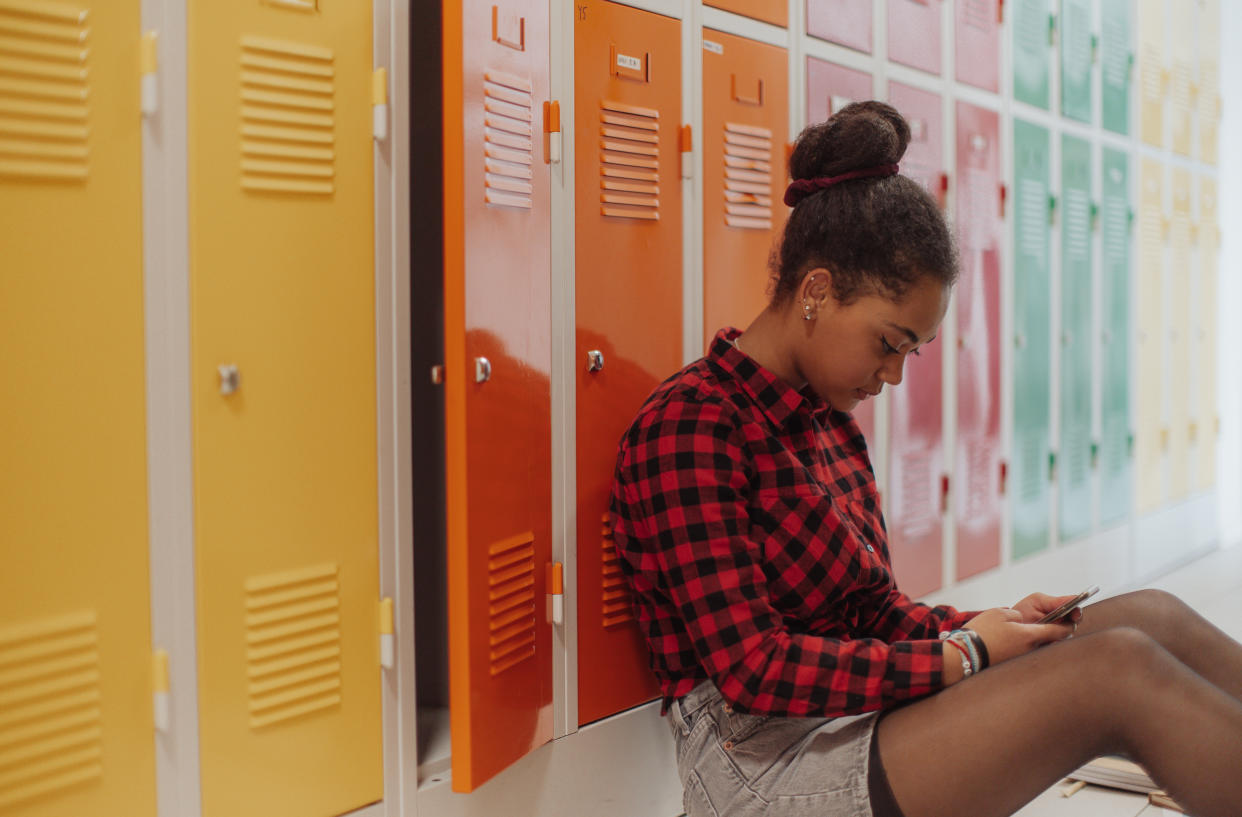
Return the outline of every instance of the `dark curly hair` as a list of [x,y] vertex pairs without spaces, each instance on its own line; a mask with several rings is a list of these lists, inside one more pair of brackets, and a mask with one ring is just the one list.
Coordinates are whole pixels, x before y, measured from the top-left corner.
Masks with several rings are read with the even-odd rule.
[[[794,206],[786,224],[778,253],[772,303],[779,306],[793,296],[806,272],[819,266],[831,271],[833,296],[846,305],[863,295],[883,295],[898,301],[918,279],[926,275],[948,286],[957,279],[957,257],[954,243],[937,203],[918,183],[903,175],[851,179],[812,193]],[[893,107],[879,101],[866,101],[847,105],[823,123],[807,127],[800,133],[790,159],[790,174],[794,180],[831,176],[874,166],[898,163],[911,140],[908,123]]]

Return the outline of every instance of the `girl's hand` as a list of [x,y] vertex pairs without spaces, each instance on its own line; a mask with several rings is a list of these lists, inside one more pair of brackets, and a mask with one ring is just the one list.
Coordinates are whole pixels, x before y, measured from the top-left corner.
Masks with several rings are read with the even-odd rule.
[[[1013,608],[1022,614],[1022,622],[1027,623],[1034,623],[1038,621],[1045,615],[1055,610],[1062,604],[1071,600],[1074,595],[1060,596],[1052,596],[1041,593],[1035,593],[1014,604]],[[1081,618],[1082,612],[1080,608],[1076,608],[1061,621],[1069,623],[1076,622]]]
[[[1069,637],[1073,631],[1073,625],[1064,620],[1060,623],[1043,624],[1025,623],[1024,613],[1012,608],[993,608],[982,613],[967,622],[965,626],[980,634],[987,648],[992,665],[1029,652],[1041,646]],[[1048,609],[1055,609],[1055,603]]]

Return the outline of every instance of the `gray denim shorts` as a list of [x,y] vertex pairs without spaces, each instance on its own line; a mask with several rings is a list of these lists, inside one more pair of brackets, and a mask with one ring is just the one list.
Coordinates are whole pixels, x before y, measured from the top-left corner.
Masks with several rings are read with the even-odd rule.
[[679,773],[684,789],[684,806],[688,817],[870,817],[872,813],[868,787],[869,749],[879,713],[831,718],[794,718],[739,714],[728,707],[712,682],[703,682],[669,708],[668,718],[675,740]]

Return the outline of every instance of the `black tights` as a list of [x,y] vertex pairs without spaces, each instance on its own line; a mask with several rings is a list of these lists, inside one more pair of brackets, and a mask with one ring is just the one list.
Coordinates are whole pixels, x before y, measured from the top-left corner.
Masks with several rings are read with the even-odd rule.
[[889,783],[905,817],[942,817],[953,814],[992,817],[1008,816],[1082,764],[1102,754],[1123,754],[1142,764],[1178,801],[1200,817],[1234,817],[1242,811],[1242,647],[1169,593],[1145,589],[1087,606],[1075,637],[999,664],[942,692],[892,711],[880,721],[876,738]]

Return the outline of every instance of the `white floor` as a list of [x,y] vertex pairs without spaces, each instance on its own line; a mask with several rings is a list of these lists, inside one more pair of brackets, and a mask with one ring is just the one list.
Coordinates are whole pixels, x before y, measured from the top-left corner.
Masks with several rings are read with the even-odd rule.
[[[1242,640],[1242,547],[1215,552],[1148,584],[1176,594],[1235,639]],[[1162,817],[1178,813],[1149,805],[1143,796],[1088,786],[1069,797],[1062,796],[1062,786],[1058,785],[1046,792],[1018,813],[1018,817]]]

